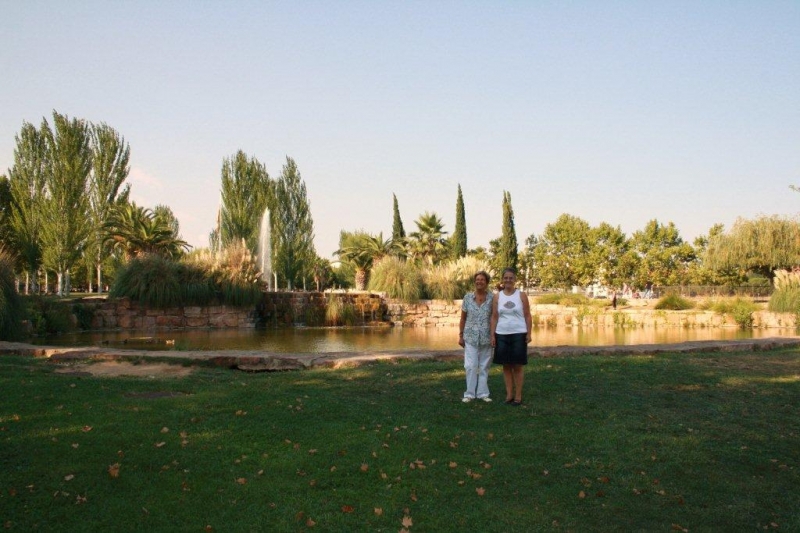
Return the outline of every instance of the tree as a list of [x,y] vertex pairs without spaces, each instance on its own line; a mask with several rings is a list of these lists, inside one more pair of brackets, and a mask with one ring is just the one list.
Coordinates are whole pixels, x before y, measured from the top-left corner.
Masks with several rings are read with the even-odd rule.
[[623,282],[629,280],[631,272],[626,270],[623,259],[628,249],[628,240],[619,226],[615,227],[605,222],[590,230],[588,242],[589,246],[587,261],[587,270],[593,272],[594,280],[606,285],[617,287],[621,286]]
[[640,288],[649,284],[662,285],[680,285],[686,283],[688,278],[689,266],[695,259],[694,249],[680,237],[679,231],[671,221],[665,226],[654,219],[647,223],[644,229],[636,232],[632,235],[630,243],[631,250],[639,256],[639,263],[631,281]]
[[38,292],[38,271],[41,265],[42,256],[40,236],[42,223],[42,206],[45,196],[45,176],[47,165],[46,149],[44,137],[36,127],[25,121],[19,134],[15,136],[16,146],[14,150],[14,165],[9,171],[9,187],[11,199],[9,217],[10,245],[21,262],[26,275],[25,293]]
[[467,235],[464,203],[463,199],[462,190],[459,183],[458,187],[456,207],[456,214],[455,229],[451,241],[451,250],[454,258],[464,257],[467,253]]
[[410,234],[411,239],[407,242],[409,253],[413,258],[424,261],[430,264],[436,264],[447,255],[447,243],[445,239],[446,231],[444,231],[444,225],[441,219],[437,214],[425,211],[415,222],[418,230]]
[[92,166],[91,134],[89,124],[82,120],[71,119],[54,111],[52,130],[46,122],[41,126],[46,148],[47,165],[45,175],[46,195],[41,207],[42,218],[41,239],[43,264],[57,274],[57,293],[62,296],[69,291],[69,271],[81,255],[91,228],[89,223],[87,185]]
[[[130,170],[130,147],[116,130],[103,123],[91,126],[92,167],[88,182],[89,204],[89,214],[91,229],[87,245],[87,255],[96,272],[98,294],[102,291],[102,264],[110,252],[105,245],[107,241],[103,231],[115,206],[128,202],[130,184],[124,184]],[[89,290],[91,293],[92,279],[91,268],[89,268]]]
[[0,175],[0,244],[0,248],[4,248],[6,253],[12,253],[10,245],[12,233],[10,223],[12,199],[9,179],[4,175]]
[[533,254],[542,286],[552,288],[557,287],[567,289],[575,285],[582,286],[589,284],[594,281],[594,271],[587,260],[591,244],[591,226],[581,218],[566,214],[562,214],[555,222],[547,225],[535,246]]
[[525,241],[525,247],[519,258],[519,267],[518,278],[524,287],[531,287],[541,284],[541,278],[539,274],[539,268],[536,261],[535,252],[539,240],[535,234],[531,234]]
[[503,190],[503,202],[502,206],[503,212],[502,231],[500,239],[498,253],[494,262],[497,265],[504,265],[499,270],[506,268],[512,268],[516,271],[518,264],[518,244],[515,229],[513,208],[511,202],[511,196],[509,192]]
[[118,206],[113,210],[105,227],[108,242],[117,250],[123,254],[127,260],[144,255],[151,254],[159,255],[170,258],[176,258],[189,249],[189,245],[178,237],[176,222],[170,210],[161,206],[160,215],[150,209],[137,206],[134,202]]
[[340,248],[334,253],[339,256],[341,260],[350,264],[355,270],[355,290],[365,290],[369,281],[369,275],[373,265],[382,258],[389,255],[396,255],[397,245],[393,239],[383,239],[382,232],[375,236],[363,231],[350,232],[342,231],[340,235]]
[[238,242],[244,239],[252,253],[256,253],[261,220],[266,209],[272,202],[274,184],[267,172],[265,166],[255,158],[250,158],[240,149],[231,158],[224,158],[221,173],[221,200],[219,245],[223,248],[234,242]]
[[276,273],[285,280],[290,289],[303,280],[303,276],[308,273],[316,254],[313,244],[313,224],[305,185],[294,160],[289,157],[275,186],[275,208],[271,210],[272,218],[273,267]]
[[795,219],[775,215],[761,217],[751,220],[739,218],[728,233],[714,235],[710,237],[705,256],[705,262],[708,267],[717,271],[732,269],[742,274],[749,272],[760,274],[772,281],[774,277],[774,271],[778,269],[790,269],[800,264],[800,223]]
[[393,192],[393,219],[392,240],[393,240],[399,243],[403,242],[406,236],[401,217],[400,216],[397,198]]

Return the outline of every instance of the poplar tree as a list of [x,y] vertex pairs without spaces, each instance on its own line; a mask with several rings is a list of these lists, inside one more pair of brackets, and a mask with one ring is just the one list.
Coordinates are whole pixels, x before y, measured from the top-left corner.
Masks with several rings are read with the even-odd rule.
[[513,209],[511,202],[511,196],[509,192],[503,191],[503,212],[502,233],[500,239],[498,252],[496,258],[495,264],[500,265],[505,265],[500,268],[514,268],[516,271],[518,264],[518,244],[515,230]]
[[295,162],[292,158],[288,157],[275,186],[275,208],[271,210],[272,226],[273,267],[278,276],[284,278],[289,289],[301,283],[306,275],[312,271],[316,254],[313,243],[314,236],[312,219],[305,185]]
[[96,270],[97,292],[102,292],[102,264],[111,253],[107,242],[104,228],[109,221],[115,206],[127,203],[131,185],[124,183],[130,172],[130,147],[119,133],[103,122],[99,125],[93,125],[91,129],[92,153],[92,170],[88,181],[89,203],[89,215],[91,226],[91,231],[87,244],[87,257],[90,264],[88,285],[91,293],[92,279],[92,266]]
[[459,183],[458,188],[456,207],[456,214],[455,229],[452,237],[451,246],[453,257],[457,258],[464,257],[467,253],[467,236],[464,204],[463,199],[462,190]]
[[84,121],[54,113],[52,130],[46,122],[42,124],[42,134],[44,138],[48,162],[45,180],[47,194],[42,206],[42,229],[41,233],[42,257],[45,266],[57,273],[57,293],[62,296],[69,291],[69,270],[80,257],[91,228],[88,215],[89,201],[86,193],[89,176],[92,169],[92,156],[90,126]]
[[25,293],[38,292],[38,272],[42,262],[42,250],[40,237],[42,225],[42,206],[45,196],[45,176],[47,164],[46,149],[44,137],[36,127],[29,123],[24,122],[19,134],[15,136],[16,146],[14,150],[14,165],[9,171],[10,208],[9,219],[10,242],[13,249],[23,263],[26,277],[25,284]]
[[266,167],[254,157],[249,157],[240,149],[231,158],[224,158],[221,173],[221,204],[219,227],[219,245],[224,248],[233,242],[245,241],[248,248],[252,253],[256,251],[262,217],[271,200],[274,184],[267,172]]
[[395,194],[393,192],[393,219],[392,240],[398,243],[402,242],[406,235],[400,215],[399,210],[398,201]]

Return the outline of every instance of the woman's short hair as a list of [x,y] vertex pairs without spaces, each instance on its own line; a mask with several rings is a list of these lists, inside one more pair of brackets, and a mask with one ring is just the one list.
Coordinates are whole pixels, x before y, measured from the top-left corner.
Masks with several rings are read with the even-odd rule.
[[508,267],[503,270],[502,275],[501,277],[505,275],[506,273],[510,273],[514,275],[516,278],[517,274],[517,273],[515,269],[511,267]]
[[490,283],[490,279],[491,280],[490,276],[486,271],[482,270],[477,272],[476,272],[473,277],[473,281],[475,281],[476,280],[478,276],[483,276],[487,284]]

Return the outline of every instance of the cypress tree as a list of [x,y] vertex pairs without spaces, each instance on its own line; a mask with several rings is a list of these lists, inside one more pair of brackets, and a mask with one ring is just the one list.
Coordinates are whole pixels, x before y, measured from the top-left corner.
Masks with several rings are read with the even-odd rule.
[[518,244],[515,231],[513,209],[511,203],[511,196],[509,192],[503,191],[503,213],[502,234],[500,240],[500,246],[498,254],[499,264],[505,265],[502,268],[510,267],[516,270],[518,265]]
[[393,221],[392,240],[396,242],[400,242],[406,235],[402,222],[399,211],[398,202],[395,194],[393,192]]
[[459,183],[458,190],[456,208],[456,214],[455,229],[451,241],[453,257],[457,258],[464,257],[467,253],[467,237],[464,202],[463,201],[462,190]]

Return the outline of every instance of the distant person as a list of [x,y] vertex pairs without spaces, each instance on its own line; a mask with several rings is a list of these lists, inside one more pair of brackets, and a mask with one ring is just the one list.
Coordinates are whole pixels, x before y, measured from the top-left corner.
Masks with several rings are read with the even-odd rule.
[[521,405],[524,380],[524,366],[528,364],[527,346],[531,341],[531,329],[532,325],[528,296],[515,288],[516,276],[514,269],[506,268],[502,274],[503,289],[494,297],[491,324],[491,339],[495,349],[494,364],[502,364],[506,393],[505,403],[510,405],[517,406]]
[[490,332],[490,322],[493,308],[492,304],[494,295],[489,289],[490,275],[484,271],[479,271],[474,276],[474,282],[475,290],[465,295],[463,300],[459,328],[459,335],[458,344],[464,348],[464,364],[466,372],[466,390],[461,401],[466,403],[476,399],[491,403],[490,392],[488,386],[488,375],[492,357],[492,344]]
[[613,290],[612,293],[612,307],[615,311],[617,308],[617,294],[616,290]]

